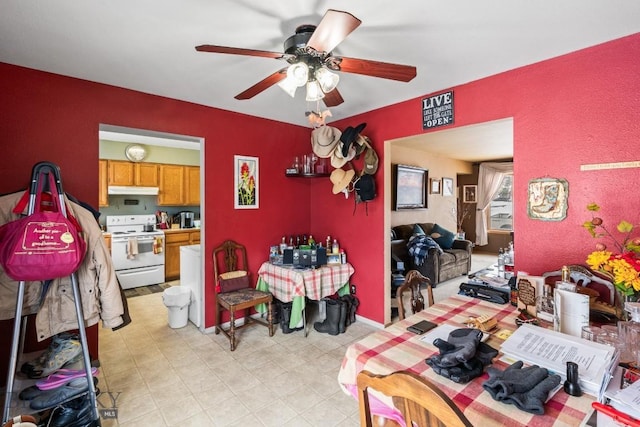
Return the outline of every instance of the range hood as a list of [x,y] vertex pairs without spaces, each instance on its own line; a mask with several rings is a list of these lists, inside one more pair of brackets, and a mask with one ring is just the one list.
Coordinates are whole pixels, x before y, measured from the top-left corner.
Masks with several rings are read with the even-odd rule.
[[111,195],[158,195],[159,191],[159,187],[152,187],[130,186],[108,186],[108,194]]

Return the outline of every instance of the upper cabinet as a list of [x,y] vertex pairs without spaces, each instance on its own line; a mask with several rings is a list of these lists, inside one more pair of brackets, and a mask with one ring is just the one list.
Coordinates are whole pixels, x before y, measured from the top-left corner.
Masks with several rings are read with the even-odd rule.
[[159,185],[158,172],[158,165],[153,163],[135,163],[126,161],[108,160],[108,185],[119,186],[145,186],[156,187]]
[[108,186],[132,186],[159,187],[158,200],[158,205],[165,206],[200,206],[200,166],[194,166],[135,162],[100,159],[99,164],[99,203],[101,207],[108,206]]
[[185,205],[196,206],[200,205],[200,167],[196,166],[185,166]]
[[158,195],[158,205],[184,205],[185,201],[185,183],[184,166],[180,165],[174,165],[162,164],[160,167],[160,191]]
[[102,207],[108,206],[108,161],[100,159],[99,162],[99,206]]
[[158,205],[171,206],[195,206],[200,204],[200,167],[196,166],[190,166],[161,164],[160,167],[160,191],[158,197]]

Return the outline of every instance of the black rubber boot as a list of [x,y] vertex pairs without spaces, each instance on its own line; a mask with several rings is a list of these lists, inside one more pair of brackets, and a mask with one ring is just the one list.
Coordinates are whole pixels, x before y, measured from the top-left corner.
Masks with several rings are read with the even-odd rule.
[[341,314],[341,310],[342,304],[336,300],[325,298],[326,306],[326,316],[323,322],[314,322],[314,329],[321,333],[327,333],[334,336],[340,334],[340,326],[339,326]]
[[292,302],[286,303],[281,303],[280,323],[283,334],[288,334],[303,329],[302,327],[292,328],[289,327],[290,320],[291,316],[292,306]]
[[344,333],[346,330],[346,324],[348,309],[348,305],[349,305],[346,301],[342,300],[338,300],[338,301],[340,308],[339,329],[339,333]]
[[356,319],[356,310],[360,303],[359,299],[355,296],[351,295],[352,300],[351,303],[350,310],[348,314],[349,320],[350,318],[350,323],[355,323]]
[[345,327],[350,325],[351,321],[350,322],[350,317],[349,315],[352,304],[352,297],[349,293],[338,298],[344,304],[346,312],[345,321]]

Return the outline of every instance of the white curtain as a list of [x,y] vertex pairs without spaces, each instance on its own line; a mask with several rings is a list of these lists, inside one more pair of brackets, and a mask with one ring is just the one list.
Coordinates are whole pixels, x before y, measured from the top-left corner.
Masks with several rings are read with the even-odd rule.
[[476,212],[476,245],[480,246],[488,244],[488,234],[487,217],[486,213],[492,200],[495,196],[500,188],[503,178],[507,175],[513,173],[513,162],[506,162],[502,163],[481,163],[479,169],[478,186]]

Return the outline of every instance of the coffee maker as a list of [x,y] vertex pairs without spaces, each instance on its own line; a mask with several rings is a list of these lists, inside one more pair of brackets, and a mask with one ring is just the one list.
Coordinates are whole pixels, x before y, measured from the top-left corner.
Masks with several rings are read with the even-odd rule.
[[194,222],[195,216],[194,212],[186,211],[181,211],[174,216],[173,220],[173,224],[179,224],[180,228],[194,228]]

